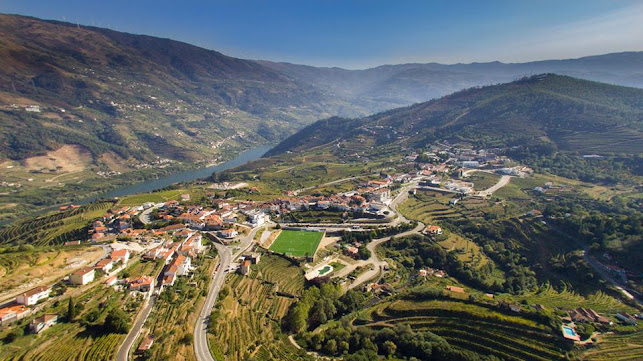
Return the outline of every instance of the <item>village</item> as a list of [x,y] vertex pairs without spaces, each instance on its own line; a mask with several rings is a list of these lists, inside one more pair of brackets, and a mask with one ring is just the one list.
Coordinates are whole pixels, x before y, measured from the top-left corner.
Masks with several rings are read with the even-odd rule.
[[[286,191],[283,197],[264,201],[253,201],[231,198],[221,199],[215,190],[242,189],[250,193],[257,192],[257,188],[245,184],[216,183],[207,188],[206,199],[194,200],[189,193],[180,194],[178,199],[158,203],[146,202],[136,206],[123,206],[108,210],[105,214],[92,222],[85,239],[68,242],[67,247],[89,244],[102,246],[105,258],[76,270],[56,284],[42,285],[24,292],[0,308],[0,325],[4,326],[38,312],[60,285],[81,288],[100,283],[119,292],[129,292],[143,299],[158,295],[182,277],[189,278],[193,269],[192,261],[215,244],[223,245],[238,252],[239,257],[218,272],[238,272],[243,275],[250,275],[253,266],[260,262],[262,252],[278,253],[302,262],[306,279],[313,282],[318,278],[332,277],[348,289],[359,287],[376,294],[388,294],[392,292],[388,284],[374,281],[375,277],[388,271],[388,265],[376,257],[368,246],[373,237],[365,235],[378,230],[383,237],[390,234],[416,232],[432,237],[439,237],[444,232],[439,225],[412,223],[397,212],[396,207],[411,194],[424,191],[439,192],[450,196],[449,205],[453,207],[461,200],[469,197],[486,199],[514,177],[525,177],[532,173],[531,169],[516,163],[507,157],[496,155],[497,149],[479,150],[440,144],[421,154],[410,154],[399,161],[412,171],[392,174],[383,173],[356,181],[353,190],[329,194],[320,194],[313,189],[303,192],[299,190]],[[581,322],[612,324],[610,320],[590,309],[567,310],[568,316],[564,316],[563,337],[579,343],[580,339],[574,325]],[[119,278],[119,274],[133,262],[158,262],[158,273],[142,274]],[[499,182],[487,189],[478,189],[468,179],[475,171],[501,175]],[[56,323],[59,315],[45,314],[31,321],[29,328],[32,333],[39,333]],[[426,279],[448,277],[443,269],[424,268],[414,276]],[[300,214],[307,211],[330,212],[336,215],[329,220],[317,217],[301,219]],[[634,325],[640,315],[617,314],[618,321]],[[448,285],[445,292],[467,296],[463,287]],[[137,350],[144,351],[153,345],[152,338],[146,337]],[[522,306],[507,303],[506,308],[519,313]],[[546,192],[554,185],[545,184],[534,192]],[[61,211],[79,207],[71,205],[61,207]]]

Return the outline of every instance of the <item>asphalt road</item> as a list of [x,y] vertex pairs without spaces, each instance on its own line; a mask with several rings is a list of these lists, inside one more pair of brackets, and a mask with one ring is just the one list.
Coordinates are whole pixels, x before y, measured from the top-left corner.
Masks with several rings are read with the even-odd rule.
[[219,292],[225,279],[226,271],[231,263],[232,255],[229,249],[223,245],[215,243],[220,259],[218,269],[215,273],[204,305],[196,322],[194,333],[194,347],[197,360],[202,361],[214,361],[209,349],[207,337],[207,328],[212,310],[217,300]]
[[587,252],[588,247],[583,248],[583,255],[585,259],[596,272],[605,280],[610,283],[626,298],[635,301],[639,306],[643,306],[643,302],[636,297],[632,292],[624,287],[613,277],[608,273],[598,261]]
[[[418,225],[414,229],[390,236],[372,240],[366,247],[371,253],[371,257],[363,263],[366,264],[373,264],[373,269],[367,271],[358,276],[347,288],[347,290],[352,289],[377,276],[381,270],[382,266],[387,265],[387,262],[379,259],[376,250],[377,246],[391,239],[391,237],[401,237],[418,233],[426,226],[422,223],[418,221]],[[410,221],[397,211],[397,206],[405,201],[408,197],[409,190],[416,186],[412,184],[401,189],[400,193],[392,201],[389,206],[391,210],[397,214],[397,223]]]
[[225,280],[226,271],[229,267],[231,262],[236,259],[251,246],[255,235],[258,230],[266,226],[266,225],[252,229],[247,236],[241,238],[241,242],[238,251],[233,255],[228,247],[218,243],[214,243],[220,258],[218,269],[214,274],[212,282],[204,305],[195,324],[194,335],[194,346],[196,357],[198,361],[214,361],[210,351],[207,336],[207,328],[212,310],[217,301],[220,290]]
[[121,345],[118,351],[116,359],[118,361],[127,361],[129,357],[129,352],[140,333],[144,324],[153,308],[156,302],[156,295],[152,294],[148,300],[146,305],[142,311],[138,313],[136,320],[134,324],[123,343]]

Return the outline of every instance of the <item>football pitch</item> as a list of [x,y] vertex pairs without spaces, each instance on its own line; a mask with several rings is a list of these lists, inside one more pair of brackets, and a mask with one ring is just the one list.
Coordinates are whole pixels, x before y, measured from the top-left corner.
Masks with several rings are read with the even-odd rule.
[[323,236],[323,232],[310,232],[304,231],[282,230],[277,238],[270,247],[269,249],[276,252],[297,257],[313,257]]

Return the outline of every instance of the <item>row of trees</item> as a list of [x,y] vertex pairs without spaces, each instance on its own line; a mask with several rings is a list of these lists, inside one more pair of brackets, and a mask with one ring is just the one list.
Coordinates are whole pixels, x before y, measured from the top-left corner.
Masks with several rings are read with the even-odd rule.
[[375,330],[365,327],[353,328],[346,323],[326,330],[321,333],[306,333],[303,338],[307,347],[331,356],[338,356],[343,355],[343,360],[354,361],[366,361],[377,360],[380,355],[390,358],[407,358],[411,360],[458,360],[462,361],[475,360],[497,360],[492,356],[481,356],[471,352],[454,348],[448,344],[445,339],[429,331],[414,331],[408,325],[398,324],[393,328],[384,328],[380,330]]

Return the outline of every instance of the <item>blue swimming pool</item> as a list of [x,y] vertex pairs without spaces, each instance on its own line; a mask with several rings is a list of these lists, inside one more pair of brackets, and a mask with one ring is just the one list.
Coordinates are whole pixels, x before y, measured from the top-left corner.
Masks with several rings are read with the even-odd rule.
[[577,334],[574,329],[571,328],[566,326],[563,326],[562,328],[564,333],[569,336],[570,336],[574,337],[578,335]]

